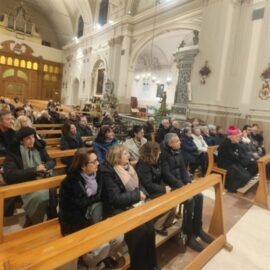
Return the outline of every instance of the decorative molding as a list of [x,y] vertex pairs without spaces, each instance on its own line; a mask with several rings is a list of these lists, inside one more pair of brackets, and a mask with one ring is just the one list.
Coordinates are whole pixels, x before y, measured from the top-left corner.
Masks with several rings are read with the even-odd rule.
[[199,75],[200,73],[201,78],[200,80],[201,84],[205,84],[206,82],[206,80],[211,73],[211,70],[208,64],[208,61],[205,61],[205,63],[203,67],[199,70]]
[[12,40],[8,40],[3,42],[2,41],[0,51],[3,51],[9,53],[14,53],[18,55],[30,56],[31,57],[33,56],[33,52],[34,52],[32,48],[28,45],[24,43],[18,43]]

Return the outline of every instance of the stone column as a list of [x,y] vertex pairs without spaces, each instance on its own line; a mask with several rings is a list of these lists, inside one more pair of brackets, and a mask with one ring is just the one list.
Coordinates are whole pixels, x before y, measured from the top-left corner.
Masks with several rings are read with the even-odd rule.
[[185,120],[187,116],[189,100],[188,85],[190,81],[192,69],[195,57],[199,51],[198,46],[192,46],[183,48],[174,54],[174,61],[176,64],[179,71],[175,94],[174,104],[172,107],[172,115],[179,119]]

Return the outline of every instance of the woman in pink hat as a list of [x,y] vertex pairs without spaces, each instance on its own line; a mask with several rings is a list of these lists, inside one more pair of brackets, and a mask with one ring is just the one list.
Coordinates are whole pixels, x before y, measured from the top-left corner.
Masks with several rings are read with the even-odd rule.
[[220,145],[218,149],[218,156],[217,160],[218,166],[222,168],[227,170],[227,174],[226,178],[225,187],[228,191],[232,192],[236,192],[238,188],[240,188],[246,185],[248,181],[252,178],[249,172],[243,167],[241,163],[241,159],[239,155],[239,144],[241,137],[241,131],[236,126],[232,125],[227,128],[227,137]]

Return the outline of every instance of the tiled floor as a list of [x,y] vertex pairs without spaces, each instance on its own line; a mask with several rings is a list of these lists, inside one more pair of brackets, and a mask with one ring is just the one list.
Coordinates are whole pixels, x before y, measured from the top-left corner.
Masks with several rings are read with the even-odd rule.
[[[252,240],[255,232],[259,229],[261,237],[265,237],[263,242],[266,246],[267,251],[270,246],[270,211],[265,210],[255,206],[250,202],[230,194],[225,193],[224,196],[224,218],[227,235],[229,242],[236,246],[236,251],[234,250],[230,253],[224,250],[210,261],[210,264],[203,268],[206,270],[212,270],[216,269],[223,270],[240,270],[244,269],[253,270],[266,270],[270,269],[270,259],[267,260],[265,256],[259,257],[258,255],[258,259],[264,260],[265,264],[269,263],[266,268],[253,267],[252,263],[248,260],[245,260],[244,256],[248,256],[249,252],[242,252],[241,249],[248,249],[241,242],[245,237],[250,240],[245,244],[252,246],[253,241],[259,241],[257,236],[256,240]],[[184,254],[180,254],[176,243],[173,238],[160,247],[158,250],[159,263],[163,270],[180,270],[192,260],[198,253],[188,248]],[[211,189],[204,192],[204,227],[206,231],[209,225],[214,203],[214,193]],[[255,250],[251,248],[253,252],[252,256],[255,258],[252,262],[256,261],[256,252],[260,253],[260,250]],[[269,227],[255,225],[262,223],[269,224]],[[253,198],[254,192],[251,191],[251,194],[247,194],[249,198]],[[222,267],[222,262],[229,262],[226,266]],[[235,238],[239,234],[239,241]],[[250,225],[248,223],[253,221],[254,224]],[[261,244],[256,246],[262,248]],[[238,233],[239,229],[242,233]],[[262,215],[255,213],[262,213]],[[270,255],[270,249],[268,254]]]

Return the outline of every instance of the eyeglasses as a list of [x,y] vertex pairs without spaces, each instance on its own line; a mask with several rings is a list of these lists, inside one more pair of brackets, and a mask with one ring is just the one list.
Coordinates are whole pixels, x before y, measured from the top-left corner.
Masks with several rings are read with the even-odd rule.
[[92,161],[88,161],[88,164],[97,164],[98,162],[98,160],[96,159]]

